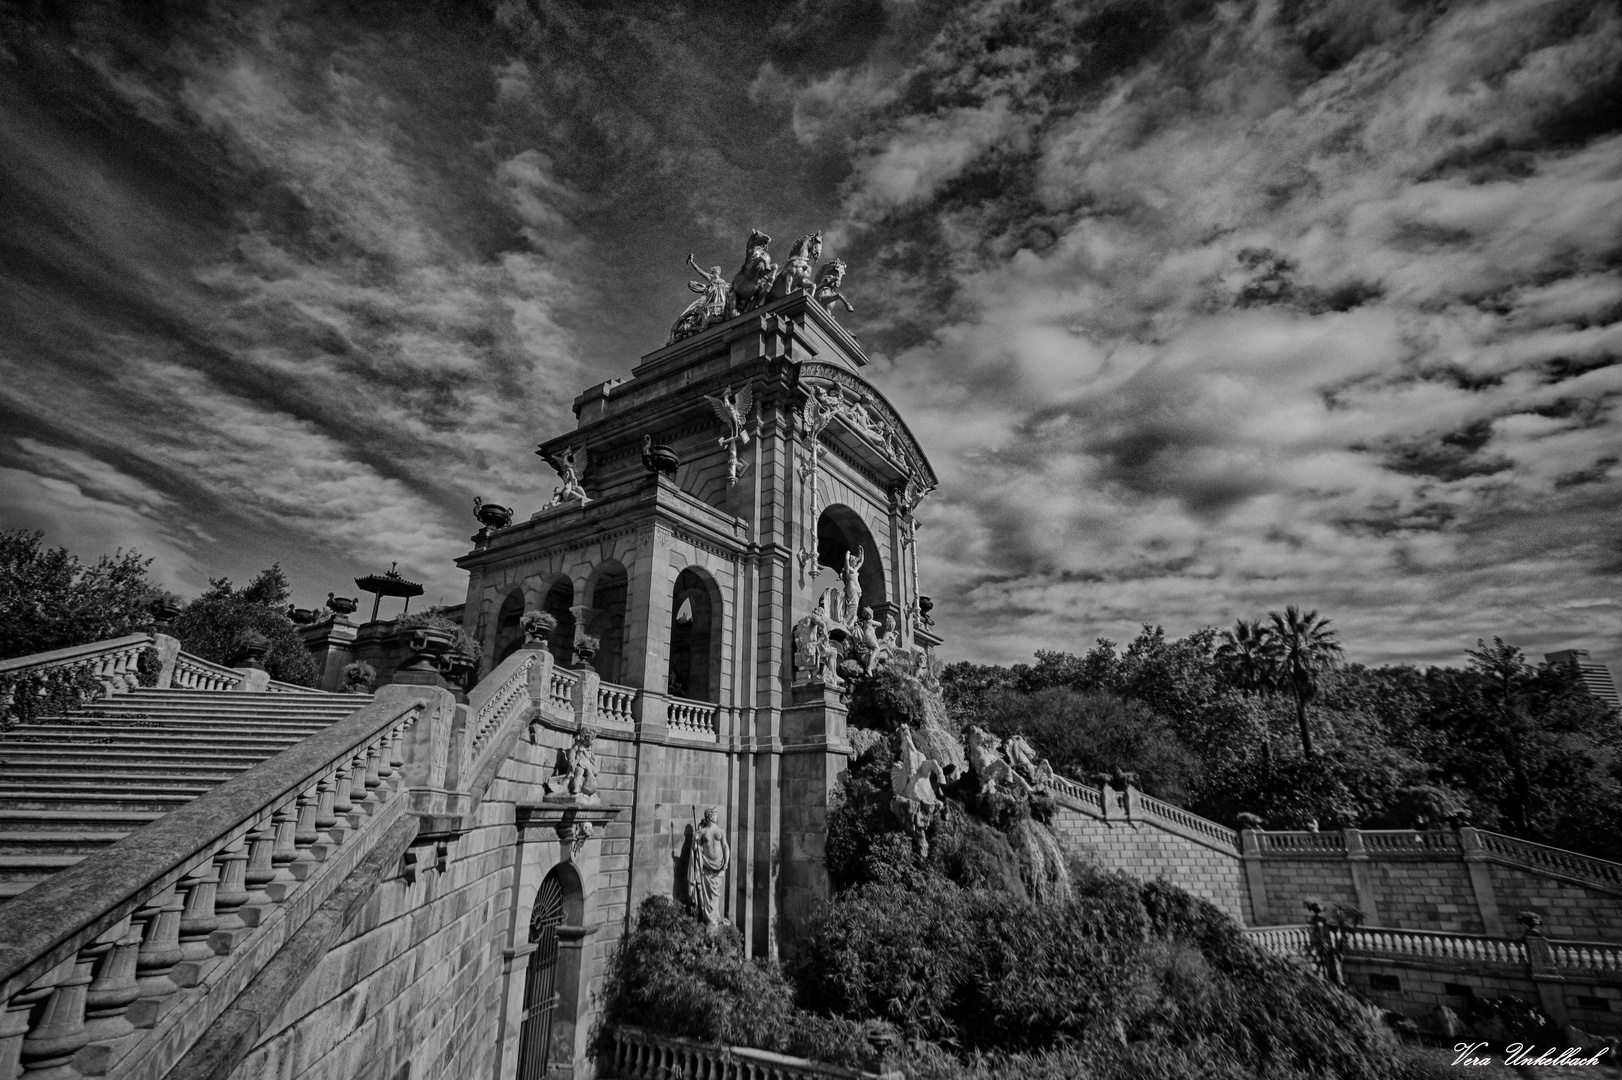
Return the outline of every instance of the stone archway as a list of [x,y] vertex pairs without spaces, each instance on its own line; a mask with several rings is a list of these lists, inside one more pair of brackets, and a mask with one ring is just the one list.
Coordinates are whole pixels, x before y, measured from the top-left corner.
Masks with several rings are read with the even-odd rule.
[[495,625],[492,667],[500,664],[523,645],[524,635],[519,621],[525,610],[525,596],[522,588],[516,588],[507,594],[499,609]]
[[678,575],[673,588],[667,690],[672,696],[719,704],[722,627],[722,604],[719,588],[708,573],[696,567],[687,567]]
[[585,628],[587,632],[597,635],[600,643],[591,665],[603,681],[617,684],[623,682],[626,614],[628,591],[628,572],[618,560],[611,559],[593,568],[586,591],[591,616]]
[[541,610],[551,614],[557,621],[557,627],[550,633],[548,646],[558,667],[567,667],[572,662],[576,624],[573,608],[575,601],[574,583],[568,576],[556,577],[542,595]]
[[556,865],[541,883],[531,911],[528,940],[532,948],[526,968],[517,1075],[517,1080],[543,1080],[548,1074],[566,1070],[572,1074],[579,1011],[584,904],[579,873],[569,862]]
[[[847,506],[836,504],[827,507],[819,517],[817,528],[817,564],[838,574],[843,573],[847,554],[861,551],[862,563],[858,576],[862,606],[872,607],[877,613],[884,610],[888,600],[885,571],[879,549],[870,530],[858,515]],[[855,612],[841,613],[842,619],[854,618]]]

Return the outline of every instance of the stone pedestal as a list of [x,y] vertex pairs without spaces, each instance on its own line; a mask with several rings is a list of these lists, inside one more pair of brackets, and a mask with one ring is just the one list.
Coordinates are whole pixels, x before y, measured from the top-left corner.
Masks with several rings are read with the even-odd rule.
[[317,688],[327,691],[336,691],[341,685],[343,668],[354,659],[354,646],[358,628],[344,616],[336,615],[331,620],[299,628],[299,633],[319,670]]
[[848,768],[851,751],[847,736],[847,708],[839,701],[838,692],[819,683],[793,687],[791,703],[782,713],[781,849],[778,881],[781,947],[791,949],[797,933],[805,926],[817,904],[829,897],[830,889],[824,858],[830,794],[840,775]]

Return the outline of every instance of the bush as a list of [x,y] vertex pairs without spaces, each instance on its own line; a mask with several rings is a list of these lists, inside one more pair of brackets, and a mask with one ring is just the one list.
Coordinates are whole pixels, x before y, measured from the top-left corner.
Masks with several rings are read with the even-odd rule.
[[160,592],[146,574],[151,561],[134,552],[120,552],[87,566],[64,548],[49,551],[42,548],[43,533],[0,532],[0,660],[120,637],[150,628],[153,621],[148,608]]
[[215,663],[232,665],[243,642],[250,634],[257,633],[269,640],[271,646],[263,664],[271,679],[312,688],[318,682],[319,671],[295,626],[283,612],[231,596],[205,596],[191,602],[174,622],[171,633],[179,639],[183,650]]
[[355,661],[345,666],[342,671],[340,684],[338,689],[339,693],[364,693],[370,691],[377,677],[377,670],[371,665],[363,661]]
[[0,702],[11,700],[0,719],[0,728],[8,728],[18,723],[29,723],[41,717],[62,716],[101,696],[105,689],[101,681],[86,667],[59,667],[24,673],[0,676]]

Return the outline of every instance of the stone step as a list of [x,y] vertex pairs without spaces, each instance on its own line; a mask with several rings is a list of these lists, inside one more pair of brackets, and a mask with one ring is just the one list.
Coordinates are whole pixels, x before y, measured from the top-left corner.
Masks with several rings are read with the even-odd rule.
[[31,883],[80,862],[84,856],[79,854],[36,854],[32,855],[0,855],[0,881],[27,881]]
[[18,808],[59,804],[79,797],[93,802],[106,798],[121,800],[183,802],[238,774],[223,773],[214,778],[195,776],[148,776],[137,779],[106,777],[78,778],[71,780],[53,780],[31,777],[24,781],[0,777],[0,805]]
[[164,810],[105,810],[77,806],[71,809],[25,809],[8,807],[0,810],[0,835],[11,837],[34,831],[52,832],[66,830],[82,832],[95,832],[116,838],[152,822],[163,816]]
[[37,785],[42,781],[51,784],[62,782],[106,782],[116,784],[150,780],[161,783],[166,777],[191,778],[201,782],[217,783],[236,775],[257,762],[238,765],[222,765],[170,755],[162,760],[139,762],[132,761],[96,764],[79,763],[72,766],[47,760],[27,762],[8,761],[0,762],[0,784],[11,783]]
[[232,738],[285,736],[297,740],[323,730],[327,726],[320,723],[297,724],[280,723],[250,726],[243,725],[169,722],[136,723],[132,722],[99,724],[20,725],[10,731],[0,744],[12,742],[40,742],[46,739],[77,739],[104,738],[115,735],[151,738],[158,735],[172,738],[185,737],[207,738],[213,736]]
[[103,786],[88,790],[66,791],[58,790],[13,791],[0,793],[0,806],[15,812],[46,812],[77,813],[88,821],[93,815],[155,812],[160,815],[190,801],[207,788],[206,784],[200,791],[171,788],[154,790],[110,790]]
[[117,841],[129,833],[118,831],[97,831],[91,830],[61,831],[30,830],[13,832],[0,828],[0,857],[34,857],[40,854],[61,855],[88,855]]
[[184,759],[192,762],[203,761],[217,762],[224,767],[247,767],[265,759],[264,748],[255,746],[227,748],[211,745],[180,744],[114,745],[98,743],[40,743],[36,744],[0,744],[0,769],[9,764],[30,765],[41,762],[79,765],[92,764],[145,764],[157,759]]

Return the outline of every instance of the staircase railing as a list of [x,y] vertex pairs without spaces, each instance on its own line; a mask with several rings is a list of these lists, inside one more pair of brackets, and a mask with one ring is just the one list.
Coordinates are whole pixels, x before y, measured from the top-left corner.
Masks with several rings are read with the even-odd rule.
[[405,813],[403,757],[410,730],[452,707],[448,694],[421,688],[389,686],[364,707],[0,906],[6,932],[0,943],[0,1080],[30,1075],[106,1074],[115,1064],[123,1076],[174,1058],[229,1005],[232,995],[209,990],[245,985],[310,912],[335,890]]
[[1484,851],[1502,861],[1599,886],[1622,893],[1622,864],[1586,856],[1573,852],[1477,828],[1476,834]]
[[744,1047],[719,1045],[655,1033],[626,1025],[611,1029],[611,1049],[605,1075],[621,1080],[886,1080],[900,1077],[900,1071],[877,1073]]
[[1206,846],[1237,855],[1239,838],[1235,831],[1129,787],[1124,791],[1093,788],[1065,777],[1053,776],[1049,781],[1051,790],[1069,800],[1084,813],[1097,818],[1148,823],[1196,840]]
[[50,678],[81,670],[99,680],[107,694],[123,692],[138,686],[138,671],[141,657],[154,643],[153,635],[142,633],[4,660],[0,660],[0,718],[11,715],[16,689],[21,682],[32,677]]
[[177,688],[210,691],[232,690],[241,682],[242,674],[234,669],[182,652],[176,656],[170,685]]

